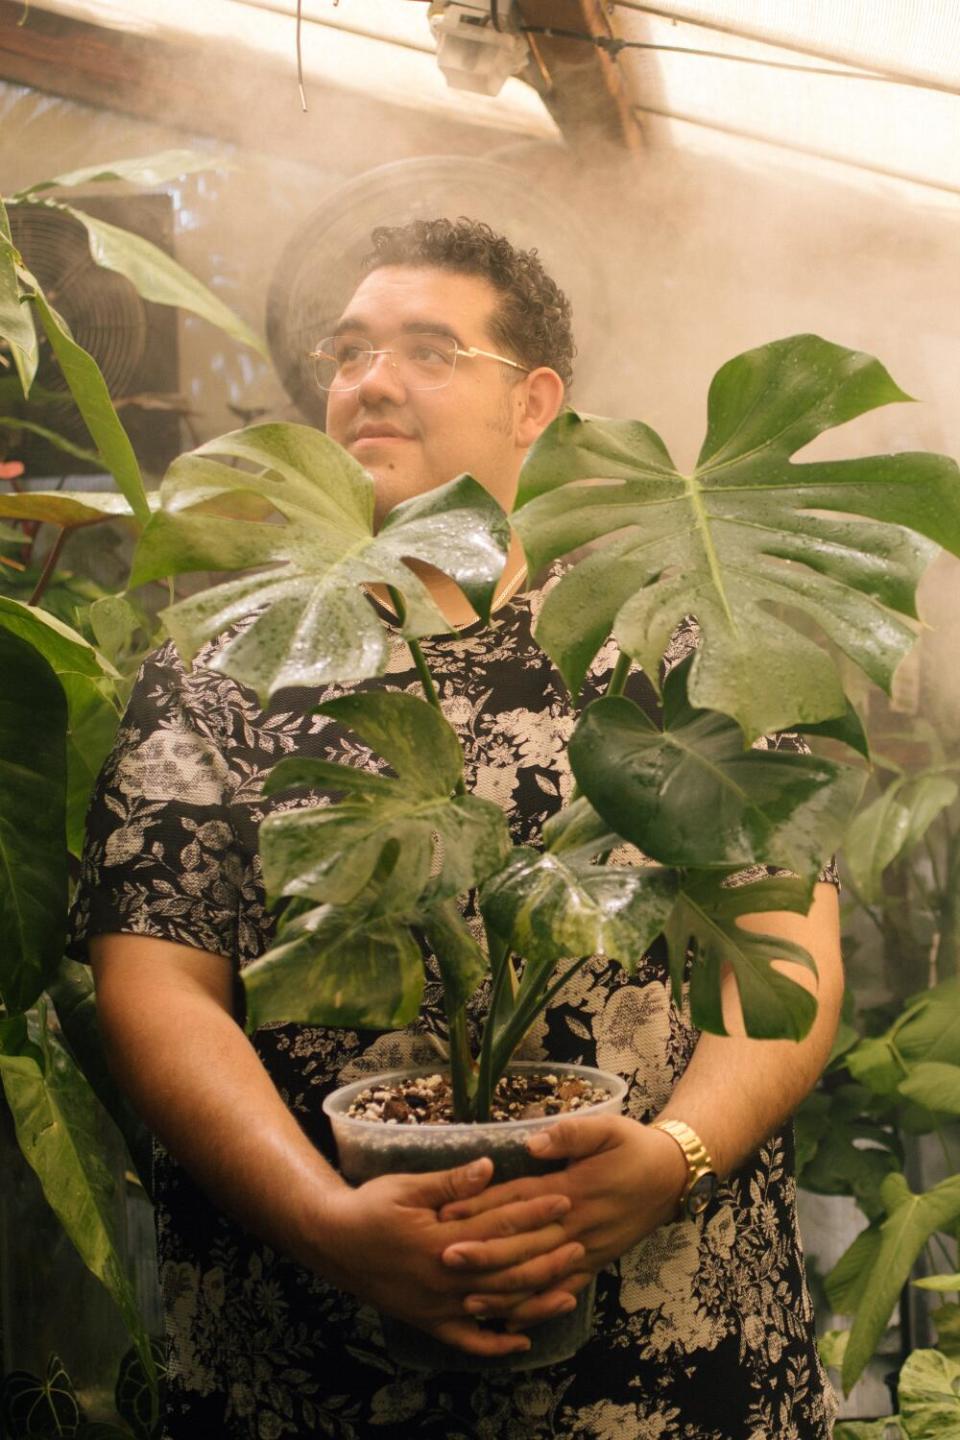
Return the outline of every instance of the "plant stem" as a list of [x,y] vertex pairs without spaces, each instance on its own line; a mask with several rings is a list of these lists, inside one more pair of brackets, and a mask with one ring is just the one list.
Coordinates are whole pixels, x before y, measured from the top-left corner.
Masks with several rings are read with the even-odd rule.
[[491,1072],[498,1076],[506,1067],[514,1050],[538,1014],[542,1012],[573,976],[592,956],[586,955],[578,958],[550,985],[544,990],[533,988],[516,1008],[507,1024],[503,1027],[492,1049]]
[[620,651],[605,692],[606,697],[622,695],[632,662],[632,657]]
[[[411,637],[406,637],[406,642],[410,650],[426,701],[442,715],[442,709],[434,681],[418,641]],[[401,627],[406,617],[406,607],[399,591],[394,586],[387,586],[388,594],[397,616],[398,622]],[[466,795],[465,784],[461,776],[456,783],[455,792],[459,795]]]
[[41,574],[28,603],[32,606],[38,605],[53,575],[69,533],[68,527],[63,527],[48,554]]
[[491,996],[482,1036],[477,1088],[474,1100],[474,1119],[480,1121],[489,1119],[493,1091],[500,1074],[494,1063],[494,1036],[506,986],[510,984],[511,970],[508,944],[499,936],[488,932],[488,946],[492,975]]

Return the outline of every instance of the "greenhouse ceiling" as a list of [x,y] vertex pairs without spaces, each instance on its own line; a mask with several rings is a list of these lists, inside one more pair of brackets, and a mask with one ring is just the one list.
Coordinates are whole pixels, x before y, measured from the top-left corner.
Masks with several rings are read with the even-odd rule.
[[[464,12],[476,35],[522,57],[520,77],[507,79],[495,96],[452,87],[442,74],[426,0],[302,0],[302,65],[307,101],[334,90],[369,95],[437,122],[482,126],[541,141],[582,139],[606,109],[606,131],[622,144],[717,149],[724,154],[754,153],[775,163],[787,155],[920,184],[948,196],[960,194],[960,6],[953,0],[686,0],[648,5],[626,0],[468,0],[435,4],[434,11]],[[111,0],[32,0],[20,42],[35,18],[59,16],[124,38],[228,48],[251,62],[290,74],[296,96],[297,0]],[[10,18],[22,15],[20,0],[0,0],[0,74],[23,80],[8,64],[17,47]]]

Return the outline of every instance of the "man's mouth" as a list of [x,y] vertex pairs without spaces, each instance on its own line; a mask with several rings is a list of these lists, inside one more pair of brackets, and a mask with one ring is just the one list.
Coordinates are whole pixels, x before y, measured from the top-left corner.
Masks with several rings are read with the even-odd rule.
[[392,441],[411,440],[412,436],[398,427],[384,423],[375,423],[371,422],[360,425],[353,436],[351,443],[355,444],[366,441]]

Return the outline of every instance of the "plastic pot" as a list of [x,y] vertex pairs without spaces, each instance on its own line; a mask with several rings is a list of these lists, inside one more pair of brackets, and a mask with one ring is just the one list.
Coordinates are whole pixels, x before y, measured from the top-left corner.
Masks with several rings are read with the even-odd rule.
[[[439,1125],[406,1125],[379,1123],[347,1116],[354,1099],[365,1089],[385,1087],[406,1076],[436,1074],[436,1066],[394,1071],[366,1077],[332,1092],[322,1105],[332,1125],[342,1173],[353,1184],[391,1173],[422,1173],[459,1166],[481,1156],[489,1156],[495,1165],[492,1183],[563,1169],[563,1163],[536,1160],[526,1149],[527,1138],[563,1117],[556,1115],[519,1120]],[[530,1328],[531,1350],[520,1354],[493,1358],[472,1356],[436,1340],[416,1328],[384,1316],[384,1334],[389,1354],[400,1364],[420,1370],[526,1370],[553,1364],[571,1357],[590,1336],[595,1286],[591,1285],[579,1293],[575,1310]],[[622,1078],[585,1066],[544,1062],[517,1062],[509,1070],[582,1078],[607,1091],[608,1098],[572,1113],[579,1114],[620,1113],[627,1087]]]

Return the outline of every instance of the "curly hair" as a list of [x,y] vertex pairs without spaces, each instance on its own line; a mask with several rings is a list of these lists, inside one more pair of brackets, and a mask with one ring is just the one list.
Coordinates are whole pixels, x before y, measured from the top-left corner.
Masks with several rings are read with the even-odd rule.
[[535,249],[519,250],[485,223],[461,217],[454,221],[444,218],[417,220],[398,226],[374,228],[371,237],[373,249],[362,259],[362,275],[387,265],[432,266],[462,274],[479,276],[489,281],[502,297],[489,325],[495,341],[528,367],[548,366],[556,371],[568,389],[573,377],[572,361],[576,351],[572,334],[570,300],[546,272]]

